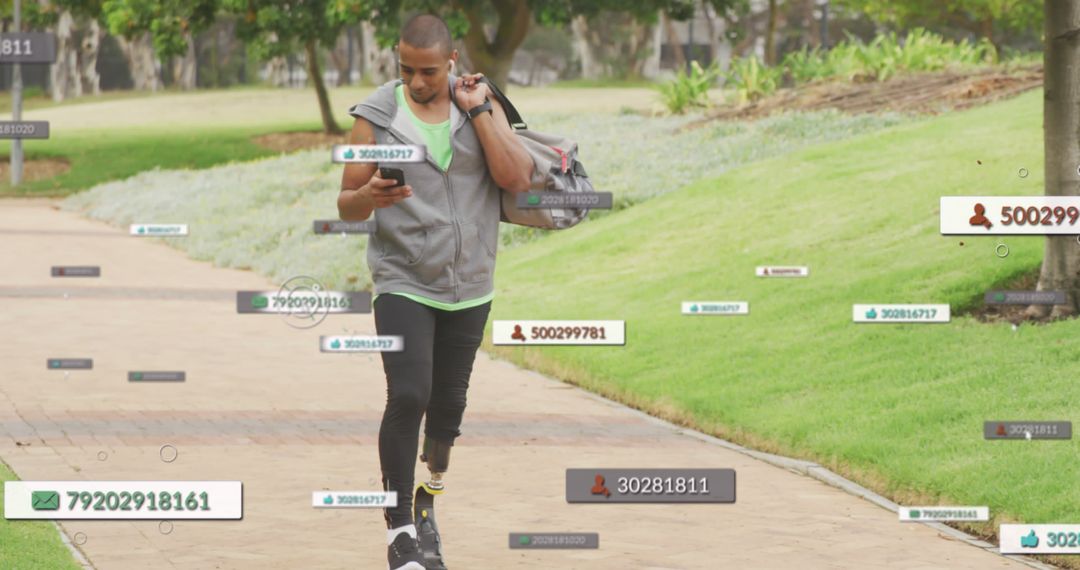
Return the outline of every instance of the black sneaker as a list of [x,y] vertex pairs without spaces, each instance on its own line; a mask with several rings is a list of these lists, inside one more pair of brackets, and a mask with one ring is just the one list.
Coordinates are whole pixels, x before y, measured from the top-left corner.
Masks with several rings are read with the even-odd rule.
[[407,533],[401,532],[388,547],[388,570],[426,570],[424,563],[424,559],[418,548],[417,541]]

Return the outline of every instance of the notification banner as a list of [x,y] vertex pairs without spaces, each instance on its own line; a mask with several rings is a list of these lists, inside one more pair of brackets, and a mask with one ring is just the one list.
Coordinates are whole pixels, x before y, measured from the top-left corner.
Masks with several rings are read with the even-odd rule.
[[360,163],[422,162],[426,159],[426,147],[422,145],[335,145],[332,150],[332,163]]
[[942,196],[940,200],[940,234],[945,235],[1071,235],[1080,234],[1080,197],[1072,196]]
[[566,469],[566,499],[568,503],[735,503],[735,469],[674,468],[670,469],[647,468],[637,469],[596,468],[592,469]]
[[312,506],[318,508],[391,508],[397,506],[397,491],[388,492],[380,491],[314,491],[312,495]]
[[493,345],[625,345],[625,320],[494,320],[492,329]]
[[242,519],[242,482],[236,481],[81,481],[5,481],[4,486],[4,515],[6,519],[141,519],[164,520],[189,519]]
[[949,323],[951,318],[950,305],[946,304],[853,304],[853,322],[858,323]]
[[1003,554],[1080,554],[1080,524],[1002,524],[999,528],[999,551]]

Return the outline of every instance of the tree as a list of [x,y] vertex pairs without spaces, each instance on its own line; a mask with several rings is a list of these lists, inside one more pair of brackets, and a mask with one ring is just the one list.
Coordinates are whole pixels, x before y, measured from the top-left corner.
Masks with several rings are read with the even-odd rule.
[[[1043,121],[1045,154],[1044,163],[1045,174],[1044,191],[1047,196],[1080,196],[1080,75],[1075,72],[1080,66],[1080,0],[1044,0],[1044,117]],[[1050,307],[1034,305],[1028,308],[1027,315],[1034,317],[1061,317],[1076,314],[1080,300],[1080,248],[1072,235],[1053,235],[1046,238],[1044,257],[1037,289],[1042,290],[1067,292],[1067,304]]]
[[[575,16],[593,17],[603,12],[621,12],[630,14],[640,21],[654,21],[659,11],[665,11],[672,19],[685,20],[693,16],[695,0],[639,0],[631,3],[621,0],[453,0],[449,2],[432,0],[371,0],[375,10],[375,22],[385,46],[394,42],[400,25],[399,17],[402,10],[417,10],[443,15],[455,37],[462,38],[474,71],[483,73],[500,86],[506,86],[514,54],[525,38],[533,21],[545,25],[569,25]],[[710,0],[714,5],[725,6],[733,0]]]
[[607,77],[623,79],[645,77],[645,68],[652,55],[660,50],[655,37],[658,14],[653,15],[652,21],[639,19],[627,13],[603,13],[594,17],[576,16],[571,27],[582,66],[582,77],[586,79],[596,79]]
[[111,33],[121,39],[121,47],[128,59],[136,89],[156,89],[160,84],[157,59],[181,58],[181,65],[176,67],[176,78],[181,85],[190,88],[194,87],[193,35],[209,26],[213,22],[218,9],[217,0],[104,0],[101,10]]
[[938,0],[836,0],[840,5],[867,13],[872,19],[893,24],[900,27],[907,28],[919,26],[934,30],[950,27],[958,28],[987,39],[999,49],[1008,34],[1036,29],[1043,14],[1037,3],[1030,0],[952,0],[945,2]]
[[77,97],[85,93],[96,95],[100,93],[100,78],[96,69],[98,51],[102,35],[101,22],[102,14],[100,0],[43,0],[39,2],[24,2],[24,17],[30,29],[44,29],[54,33],[57,40],[57,60],[50,68],[50,86],[54,101],[58,102],[71,97]]
[[767,26],[765,38],[765,63],[769,65],[775,65],[777,61],[776,50],[776,37],[778,14],[777,0],[769,0],[768,5],[768,13]]
[[239,37],[251,41],[258,56],[268,58],[285,55],[297,49],[303,49],[307,65],[308,77],[315,89],[324,130],[328,134],[340,134],[344,132],[334,119],[319,59],[319,47],[332,47],[345,27],[354,25],[371,17],[371,3],[363,0],[221,0],[224,7],[240,16],[237,30]]

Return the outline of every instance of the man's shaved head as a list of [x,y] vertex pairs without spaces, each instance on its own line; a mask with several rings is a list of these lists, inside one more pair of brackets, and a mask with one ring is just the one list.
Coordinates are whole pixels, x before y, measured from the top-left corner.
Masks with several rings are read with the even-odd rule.
[[447,25],[440,17],[430,14],[418,14],[409,19],[402,28],[400,34],[400,41],[413,47],[422,49],[438,47],[443,55],[450,57],[453,47],[451,34]]

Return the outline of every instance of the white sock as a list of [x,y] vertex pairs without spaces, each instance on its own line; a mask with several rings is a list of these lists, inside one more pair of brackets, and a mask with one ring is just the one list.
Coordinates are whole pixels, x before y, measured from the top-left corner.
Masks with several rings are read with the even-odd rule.
[[387,536],[388,545],[392,544],[399,534],[406,533],[414,539],[417,538],[416,530],[414,525],[411,524],[392,529],[388,529]]

